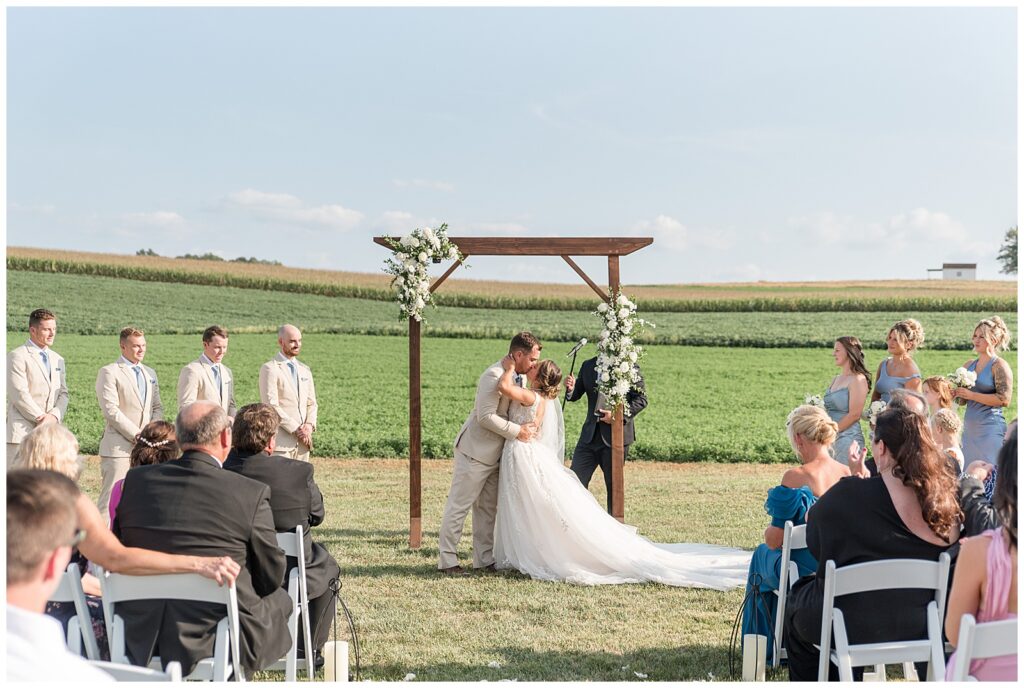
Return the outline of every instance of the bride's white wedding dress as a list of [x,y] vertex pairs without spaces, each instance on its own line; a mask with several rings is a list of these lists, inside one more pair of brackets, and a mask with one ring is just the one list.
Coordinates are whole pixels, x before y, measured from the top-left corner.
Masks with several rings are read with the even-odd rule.
[[624,525],[609,515],[571,470],[564,466],[564,428],[560,405],[538,395],[530,408],[513,402],[509,419],[520,424],[533,420],[541,404],[547,404],[539,433],[532,442],[506,441],[501,460],[494,552],[498,569],[516,569],[536,579],[591,585],[654,582],[675,586],[726,589],[745,585],[751,553],[743,550],[707,544],[656,544],[637,534],[635,527]]

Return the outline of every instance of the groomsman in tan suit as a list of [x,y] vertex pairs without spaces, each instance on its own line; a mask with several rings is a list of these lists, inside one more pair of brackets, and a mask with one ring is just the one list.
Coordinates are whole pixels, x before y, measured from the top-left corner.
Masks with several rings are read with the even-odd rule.
[[199,359],[188,364],[181,370],[177,388],[177,397],[179,409],[196,401],[211,401],[221,406],[233,424],[236,409],[232,371],[222,362],[228,348],[228,332],[222,327],[215,325],[205,329],[202,339],[204,352]]
[[124,478],[128,470],[130,453],[140,431],[152,420],[163,420],[163,410],[155,370],[142,364],[146,351],[146,342],[143,330],[127,327],[120,332],[121,357],[115,362],[101,368],[96,381],[96,394],[105,423],[104,433],[100,441],[99,451],[101,459],[101,492],[97,503],[100,514],[107,519],[109,500],[114,483]]
[[21,441],[36,425],[62,421],[66,414],[69,400],[64,359],[50,348],[56,334],[56,318],[50,310],[38,309],[29,315],[29,341],[8,353],[7,361],[7,396],[8,400],[6,438],[7,448],[7,468],[10,469],[16,458]]
[[[466,518],[471,508],[473,513],[473,568],[494,570],[495,562],[493,551],[500,460],[506,439],[530,440],[534,432],[533,424],[518,425],[508,419],[509,400],[499,394],[497,387],[503,368],[500,359],[483,372],[478,381],[474,408],[465,422],[455,441],[453,478],[439,531],[439,570],[446,575],[467,575],[459,564],[457,550]],[[529,371],[538,361],[542,344],[530,332],[521,332],[511,340],[509,352],[515,363],[515,373],[519,376]]]
[[260,368],[259,383],[261,401],[273,407],[280,415],[280,423],[276,437],[276,448],[274,454],[300,460],[308,461],[312,447],[312,436],[316,428],[318,408],[312,374],[308,366],[296,359],[302,347],[302,335],[298,328],[286,323],[279,329],[278,340],[280,352]]

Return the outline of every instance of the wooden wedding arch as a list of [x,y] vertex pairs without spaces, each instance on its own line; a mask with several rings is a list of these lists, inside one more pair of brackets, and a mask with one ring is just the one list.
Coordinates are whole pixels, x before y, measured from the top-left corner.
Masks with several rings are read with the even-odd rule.
[[[449,237],[465,258],[472,256],[560,256],[594,291],[604,301],[620,288],[619,258],[654,243],[652,237],[543,238],[495,237]],[[421,510],[421,428],[421,323],[409,317],[409,469],[410,523],[409,544],[412,549],[420,548],[422,531]],[[623,410],[620,404],[614,411],[612,427],[612,515],[620,521],[624,518],[623,465],[624,461],[623,434]],[[608,261],[608,292],[603,291],[573,260],[574,256],[606,256]],[[430,287],[431,294],[456,270],[460,263],[456,261]],[[374,242],[391,250],[391,242],[397,242],[399,237],[382,237],[374,237]]]

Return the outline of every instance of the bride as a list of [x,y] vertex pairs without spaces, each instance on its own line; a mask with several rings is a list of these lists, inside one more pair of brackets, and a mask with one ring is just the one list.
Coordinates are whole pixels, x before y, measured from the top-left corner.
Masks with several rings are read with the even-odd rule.
[[502,362],[504,372],[497,389],[512,401],[509,420],[521,424],[531,422],[538,428],[533,441],[506,440],[501,460],[494,548],[497,569],[516,569],[536,579],[591,585],[654,582],[675,586],[724,589],[745,585],[751,552],[707,544],[656,544],[637,534],[636,528],[624,525],[609,515],[564,463],[564,428],[561,410],[556,400],[563,374],[552,360],[543,360],[526,374],[530,388],[523,388],[513,383],[514,361],[508,356]]

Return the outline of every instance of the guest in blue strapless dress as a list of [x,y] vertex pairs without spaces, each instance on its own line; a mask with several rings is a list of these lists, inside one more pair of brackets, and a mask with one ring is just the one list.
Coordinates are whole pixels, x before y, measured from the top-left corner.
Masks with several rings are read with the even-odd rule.
[[907,319],[894,324],[888,334],[886,341],[889,357],[881,362],[876,375],[875,387],[871,397],[871,401],[881,400],[888,404],[893,390],[900,388],[921,392],[921,373],[912,357],[913,352],[924,342],[924,332],[920,323],[913,319]]
[[[833,460],[829,454],[829,448],[836,436],[836,425],[821,408],[804,404],[792,412],[786,422],[790,441],[802,465],[785,471],[781,484],[769,489],[765,509],[771,519],[771,525],[765,530],[765,543],[758,546],[753,553],[748,574],[747,596],[743,611],[742,632],[760,634],[769,638],[767,661],[772,661],[776,597],[771,593],[779,587],[784,526],[787,519],[797,525],[805,524],[807,512],[819,497],[843,477],[849,476],[849,469]],[[796,562],[801,577],[816,571],[817,563],[806,549],[792,551],[791,560]],[[752,590],[755,585],[761,594],[756,596]],[[757,598],[764,601],[760,604],[756,603]]]
[[955,396],[966,401],[967,407],[965,415],[961,446],[966,464],[979,459],[994,465],[1006,431],[1006,423],[1002,409],[1012,401],[1012,371],[1008,363],[997,356],[997,351],[1009,348],[1010,335],[1000,316],[993,316],[977,324],[972,339],[973,346],[978,358],[964,365],[968,370],[977,373],[977,380],[972,389],[959,388],[954,391]]
[[837,423],[839,432],[832,449],[833,459],[847,466],[850,446],[855,440],[859,448],[866,447],[860,422],[866,399],[871,387],[870,375],[866,367],[861,342],[855,337],[845,336],[837,339],[833,349],[833,357],[836,365],[842,369],[842,374],[834,377],[824,395],[825,410],[831,419]]

